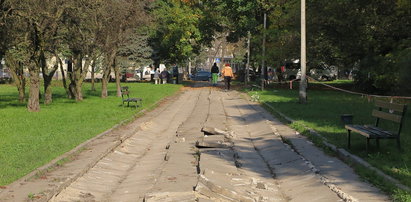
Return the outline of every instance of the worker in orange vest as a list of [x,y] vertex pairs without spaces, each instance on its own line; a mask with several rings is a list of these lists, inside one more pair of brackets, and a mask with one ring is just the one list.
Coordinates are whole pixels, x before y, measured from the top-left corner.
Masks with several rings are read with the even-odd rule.
[[221,72],[222,76],[224,79],[225,84],[225,88],[226,90],[230,90],[230,83],[233,77],[234,77],[232,69],[229,65],[230,64],[226,63],[224,68],[223,68]]

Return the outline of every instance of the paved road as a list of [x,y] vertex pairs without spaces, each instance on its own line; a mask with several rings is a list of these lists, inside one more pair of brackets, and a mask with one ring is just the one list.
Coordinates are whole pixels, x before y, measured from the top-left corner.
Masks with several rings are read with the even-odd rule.
[[[274,118],[258,105],[250,102],[240,93],[233,91],[225,92],[215,88],[199,88],[187,89],[177,97],[162,105],[155,110],[125,127],[97,140],[71,162],[45,175],[49,188],[42,191],[38,189],[34,193],[41,192],[35,200],[66,201],[389,201],[389,198],[374,187],[362,181],[353,173],[352,169],[334,157],[327,156],[303,137]],[[29,190],[33,191],[40,178],[19,186],[15,185],[15,190]],[[17,196],[3,191],[0,195],[0,200],[21,200]],[[55,187],[65,187],[62,190]]]

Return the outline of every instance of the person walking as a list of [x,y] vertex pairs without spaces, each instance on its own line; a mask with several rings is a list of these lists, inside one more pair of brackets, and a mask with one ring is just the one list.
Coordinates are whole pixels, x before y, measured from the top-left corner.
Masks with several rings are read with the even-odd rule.
[[224,68],[223,68],[221,72],[222,76],[224,79],[225,84],[225,88],[226,90],[230,90],[230,83],[232,78],[234,77],[232,69],[229,65],[230,64],[226,63]]
[[217,85],[218,77],[219,69],[216,63],[215,62],[211,69],[212,79],[212,84],[213,86]]
[[269,68],[267,73],[268,77],[268,78],[267,84],[270,84],[273,80],[274,73],[273,72],[271,68]]
[[155,84],[159,84],[160,78],[160,71],[158,68],[156,71],[155,69],[154,78]]
[[167,83],[169,77],[169,73],[165,67],[164,69],[161,73],[162,83],[165,84]]

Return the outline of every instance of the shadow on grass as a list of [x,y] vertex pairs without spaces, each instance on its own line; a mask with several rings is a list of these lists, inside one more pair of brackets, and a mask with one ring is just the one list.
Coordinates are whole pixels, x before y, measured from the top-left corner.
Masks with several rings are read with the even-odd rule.
[[[19,97],[18,98],[18,93],[17,91],[14,93],[5,93],[1,94],[0,99],[0,109],[10,107],[23,108],[27,107],[27,105],[28,93],[25,94],[25,102],[21,103],[18,101]],[[65,92],[58,92],[52,94],[53,103],[76,103],[75,99],[69,99]],[[101,91],[83,90],[83,99],[86,99],[94,97],[101,97]],[[110,96],[115,96],[117,92],[116,90],[108,90],[109,97]],[[40,104],[44,104],[44,95],[41,91],[40,98]]]
[[18,94],[6,93],[8,94],[2,94],[2,96],[0,98],[0,109],[3,108],[11,107],[15,107],[19,108],[22,107],[26,107],[27,103],[26,102],[20,103],[18,100]]

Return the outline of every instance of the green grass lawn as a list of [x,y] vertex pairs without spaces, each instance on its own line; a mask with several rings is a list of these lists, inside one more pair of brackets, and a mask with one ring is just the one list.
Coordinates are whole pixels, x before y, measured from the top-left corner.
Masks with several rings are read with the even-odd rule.
[[[124,120],[131,118],[137,113],[136,107],[125,107],[121,106],[121,98],[115,96],[116,92],[115,84],[109,83],[109,97],[105,99],[100,98],[100,90],[101,84],[96,84],[97,91],[90,91],[90,85],[86,82],[83,89],[85,98],[84,101],[77,103],[73,100],[67,99],[63,87],[53,86],[53,103],[50,105],[41,105],[41,111],[37,113],[31,113],[26,110],[26,104],[22,104],[18,103],[18,96],[17,89],[11,85],[0,85],[0,185],[6,185],[29,173],[36,168],[41,166],[49,162],[60,155],[72,149],[78,145],[110,128]],[[180,89],[181,85],[154,85],[150,83],[127,83],[126,85],[130,87],[130,93],[132,97],[139,97],[143,98],[143,107],[138,109],[138,111],[151,106],[162,98],[172,95]]]
[[[354,114],[354,124],[373,124],[375,119],[370,115],[374,105],[373,101],[369,102],[367,98],[362,98],[361,96],[328,90],[318,90],[308,89],[308,104],[303,105],[298,103],[298,86],[292,90],[281,88],[273,88],[263,91],[259,91],[249,92],[250,95],[258,93],[261,101],[265,102],[284,114],[297,121],[295,125],[302,124],[314,129],[327,138],[330,142],[339,147],[346,148],[347,144],[346,131],[340,119],[340,114]],[[351,148],[349,151],[363,158],[374,166],[380,169],[387,174],[397,179],[407,186],[411,187],[411,111],[409,110],[406,115],[405,120],[405,125],[401,134],[401,144],[403,151],[399,153],[395,140],[380,140],[380,149],[376,148],[375,141],[371,141],[371,147],[368,153],[365,150],[365,137],[358,134],[352,134]],[[409,193],[406,200],[411,200]],[[395,190],[390,190],[392,194]]]

